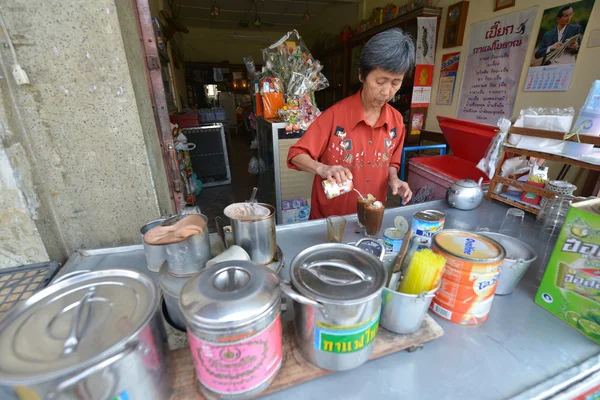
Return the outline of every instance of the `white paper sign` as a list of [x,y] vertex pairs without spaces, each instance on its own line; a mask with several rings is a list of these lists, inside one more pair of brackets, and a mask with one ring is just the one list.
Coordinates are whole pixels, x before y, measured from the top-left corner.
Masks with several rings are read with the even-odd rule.
[[527,9],[484,21],[471,26],[469,42],[462,82],[457,114],[458,118],[495,125],[500,117],[512,118],[514,104],[531,34],[537,11],[537,7]]

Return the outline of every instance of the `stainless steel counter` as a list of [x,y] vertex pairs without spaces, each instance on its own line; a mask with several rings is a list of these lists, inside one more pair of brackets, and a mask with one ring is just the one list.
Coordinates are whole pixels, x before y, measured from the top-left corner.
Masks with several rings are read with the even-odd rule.
[[[543,398],[565,384],[570,384],[596,370],[600,364],[600,347],[532,302],[538,286],[538,269],[545,264],[553,245],[544,240],[536,229],[533,216],[526,215],[522,239],[535,248],[538,253],[538,258],[513,293],[507,296],[496,296],[489,318],[483,325],[468,327],[459,326],[434,316],[445,331],[445,336],[426,344],[422,350],[413,353],[401,352],[370,362],[357,369],[333,374],[272,395],[267,398],[284,400],[303,399],[505,399],[522,394],[519,398]],[[436,209],[446,213],[446,228],[477,230],[484,228],[494,231],[498,229],[508,207],[499,203],[484,202],[478,209],[468,212],[448,208],[445,202],[439,201],[425,204],[386,210],[383,227],[392,226],[394,216],[403,215],[409,222],[415,210]],[[296,254],[307,247],[324,242],[326,238],[325,222],[323,220],[277,227],[277,241],[285,256],[286,266],[280,274],[288,279],[288,265]],[[132,246],[122,251],[110,254],[103,250],[79,254],[77,263],[70,260],[59,274],[67,273],[75,269],[120,268],[146,269],[142,247]],[[356,241],[362,235],[355,234],[356,216],[348,216],[344,242]],[[291,319],[291,311],[284,318]]]

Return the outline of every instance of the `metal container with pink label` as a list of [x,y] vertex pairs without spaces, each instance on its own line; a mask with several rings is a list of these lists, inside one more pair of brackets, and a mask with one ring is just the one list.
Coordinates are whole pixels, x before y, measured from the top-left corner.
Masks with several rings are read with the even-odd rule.
[[181,293],[179,304],[185,318],[191,350],[201,391],[207,399],[246,399],[255,397],[266,389],[275,378],[282,364],[283,353],[282,332],[280,314],[281,291],[277,275],[266,267],[247,261],[227,261],[204,269],[185,284]]

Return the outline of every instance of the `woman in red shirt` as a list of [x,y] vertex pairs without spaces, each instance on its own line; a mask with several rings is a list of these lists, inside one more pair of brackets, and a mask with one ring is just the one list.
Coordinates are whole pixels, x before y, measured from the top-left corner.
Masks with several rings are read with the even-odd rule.
[[312,191],[310,219],[324,218],[331,215],[342,215],[355,213],[357,209],[356,191],[328,200],[322,188],[322,180],[342,183],[352,179],[355,188],[364,195],[371,192],[378,200],[386,201],[388,183],[394,195],[401,195],[404,205],[411,199],[412,193],[407,183],[398,179],[405,129],[401,114],[388,104],[399,89],[405,74],[414,64],[415,50],[412,38],[399,29],[390,29],[372,37],[363,48],[359,62],[359,77],[362,84],[361,90],[329,108],[313,122],[302,138],[290,149],[287,161],[289,168],[315,173]]

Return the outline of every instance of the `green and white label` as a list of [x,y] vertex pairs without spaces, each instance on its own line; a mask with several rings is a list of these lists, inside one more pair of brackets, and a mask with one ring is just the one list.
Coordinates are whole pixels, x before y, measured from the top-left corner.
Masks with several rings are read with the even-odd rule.
[[379,324],[380,309],[374,316],[367,321],[361,324],[347,327],[335,326],[321,323],[317,323],[315,330],[315,348],[322,351],[339,354],[350,353],[361,350],[373,341],[377,333]]

